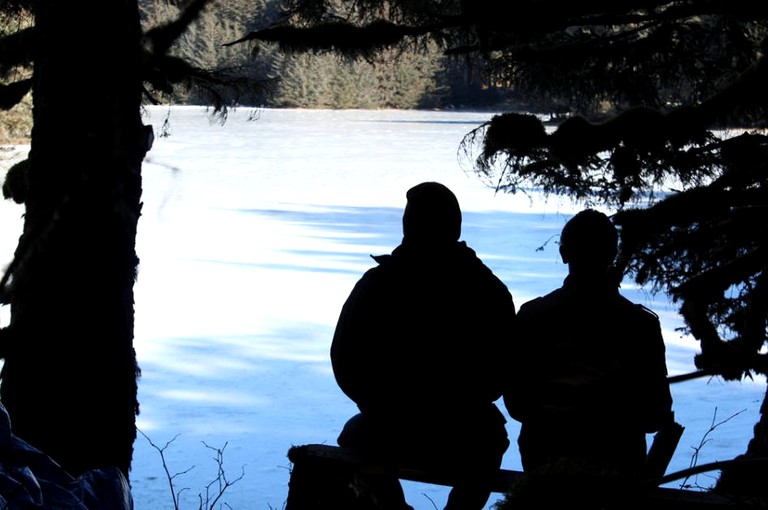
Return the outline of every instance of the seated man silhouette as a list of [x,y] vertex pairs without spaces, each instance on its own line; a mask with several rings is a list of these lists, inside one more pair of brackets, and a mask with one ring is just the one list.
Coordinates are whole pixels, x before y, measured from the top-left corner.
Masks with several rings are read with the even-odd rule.
[[658,318],[649,310],[624,298],[619,291],[620,276],[612,265],[617,253],[618,236],[616,228],[605,214],[588,209],[580,212],[567,222],[561,233],[560,252],[563,262],[569,265],[569,273],[560,289],[521,305],[519,310],[508,364],[509,384],[504,393],[504,403],[511,417],[522,423],[518,443],[524,471],[529,472],[559,466],[587,466],[592,471],[627,477],[641,477],[646,461],[646,434],[658,431],[673,420],[672,401],[666,377],[665,347]]
[[[403,242],[388,255],[373,256],[378,265],[368,270],[356,284],[341,311],[331,347],[332,366],[340,388],[357,404],[360,412],[348,421],[338,439],[339,444],[385,462],[443,472],[455,479],[445,509],[482,509],[490,495],[490,480],[497,471],[509,443],[503,415],[494,403],[501,397],[503,385],[503,352],[510,339],[515,310],[509,290],[460,238],[462,216],[456,196],[442,184],[427,181],[409,189],[402,221]],[[387,502],[385,508],[408,508],[398,479],[388,477],[378,480],[378,489]]]

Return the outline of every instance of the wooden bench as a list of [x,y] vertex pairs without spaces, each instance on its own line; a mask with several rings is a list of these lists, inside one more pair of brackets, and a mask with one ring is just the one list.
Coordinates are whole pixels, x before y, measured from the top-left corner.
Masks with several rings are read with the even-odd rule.
[[[394,474],[398,479],[447,486],[451,486],[452,482],[446,475],[405,467],[385,466],[368,461],[350,449],[324,444],[308,444],[290,447],[288,457],[292,464],[288,495],[285,510],[386,510],[376,504],[374,496],[367,492],[360,474]],[[739,506],[734,501],[708,492],[656,487],[640,495],[628,492],[625,506],[629,508],[652,508],[656,510],[714,510]],[[494,492],[505,493],[515,481],[521,480],[525,475],[519,471],[500,469],[492,484]]]

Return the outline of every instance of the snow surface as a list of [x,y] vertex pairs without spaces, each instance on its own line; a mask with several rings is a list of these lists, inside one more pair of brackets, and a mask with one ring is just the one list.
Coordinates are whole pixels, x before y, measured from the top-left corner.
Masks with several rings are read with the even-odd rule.
[[[236,510],[270,510],[283,508],[291,466],[285,454],[293,444],[334,443],[342,425],[356,410],[333,381],[328,352],[337,314],[356,280],[373,262],[368,255],[387,253],[399,243],[406,189],[428,179],[446,184],[457,194],[464,213],[463,238],[508,286],[517,305],[559,286],[567,268],[558,260],[556,238],[563,224],[581,206],[566,201],[497,193],[460,165],[457,151],[463,136],[493,114],[481,112],[277,110],[235,109],[224,123],[211,121],[204,109],[193,107],[149,107],[144,122],[153,125],[157,138],[144,163],[144,206],[136,244],[141,263],[136,287],[136,349],[142,373],[138,388],[141,408],[131,481],[137,510],[173,508],[166,465],[183,509],[198,509],[207,492],[214,496],[218,486],[205,487],[218,477],[217,450],[223,450],[223,472],[231,483],[221,502]],[[734,382],[703,378],[672,386],[677,420],[686,427],[669,471],[739,455],[747,446],[765,390],[765,380]],[[672,303],[626,282],[622,292],[661,315],[670,374],[692,372],[697,343],[676,331],[682,324]],[[23,208],[6,200],[0,206],[0,261],[10,261],[21,229]],[[442,508],[449,489],[406,481],[406,495],[416,510]],[[509,419],[508,430],[513,443],[504,458],[505,468],[521,469],[516,448],[517,423]],[[686,484],[707,488],[714,476],[700,475]],[[0,325],[7,325],[9,310],[1,309]],[[161,136],[166,119],[170,136]],[[488,508],[501,496],[493,495]]]

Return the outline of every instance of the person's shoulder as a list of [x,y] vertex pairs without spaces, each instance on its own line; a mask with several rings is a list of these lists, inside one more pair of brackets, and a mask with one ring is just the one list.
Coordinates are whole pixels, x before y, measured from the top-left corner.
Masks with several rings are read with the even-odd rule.
[[374,269],[379,266],[387,264],[391,262],[393,258],[393,254],[382,254],[378,255],[369,255],[378,265],[371,268]]
[[555,308],[557,308],[562,305],[564,292],[562,288],[558,288],[545,295],[534,298],[522,304],[519,310],[519,315],[536,315],[546,313]]
[[365,270],[357,282],[357,287],[364,286],[381,279],[388,270],[392,259],[391,255],[387,254],[383,255],[369,255],[377,264]]
[[501,280],[493,271],[477,254],[475,250],[467,245],[465,241],[459,241],[454,246],[451,254],[459,263],[458,267],[461,267],[470,273],[475,272],[478,274],[483,275],[489,280],[494,280],[506,287]]
[[649,308],[643,305],[638,303],[634,303],[635,308],[638,314],[648,321],[653,322],[660,322],[659,315]]
[[627,313],[632,315],[635,319],[649,322],[659,322],[659,315],[643,304],[634,302],[623,296],[619,296],[620,302]]

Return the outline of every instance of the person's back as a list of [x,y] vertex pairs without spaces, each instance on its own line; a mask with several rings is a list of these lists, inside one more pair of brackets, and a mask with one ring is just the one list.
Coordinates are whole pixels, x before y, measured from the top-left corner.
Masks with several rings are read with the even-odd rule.
[[[379,265],[368,271],[355,287],[341,316],[332,348],[332,356],[340,387],[358,403],[362,411],[378,412],[429,412],[437,408],[445,413],[471,405],[488,404],[500,398],[502,368],[497,355],[501,354],[502,340],[498,319],[485,314],[492,311],[505,312],[500,305],[508,300],[508,292],[466,245],[458,243],[436,253],[428,254],[401,245],[390,255],[374,257]],[[364,342],[356,336],[365,334]]]
[[646,461],[646,433],[656,432],[672,420],[671,397],[666,379],[665,348],[658,319],[653,313],[621,296],[618,289],[619,281],[610,269],[616,253],[617,234],[609,218],[591,209],[577,214],[563,229],[560,248],[564,263],[569,263],[569,274],[561,288],[521,305],[517,319],[514,345],[510,357],[510,381],[504,395],[504,402],[511,416],[522,424],[518,443],[524,470],[531,471],[565,461],[581,462],[624,475],[641,475]]
[[490,493],[483,486],[498,468],[508,444],[504,418],[494,403],[502,394],[502,362],[515,311],[509,290],[459,238],[461,216],[453,193],[437,183],[424,183],[408,191],[408,204],[403,218],[404,242],[389,255],[374,257],[379,264],[365,273],[352,291],[341,312],[331,348],[334,373],[341,389],[356,403],[362,413],[349,421],[339,438],[339,445],[351,447],[393,462],[444,470],[468,482],[451,492],[448,508],[482,508]]

